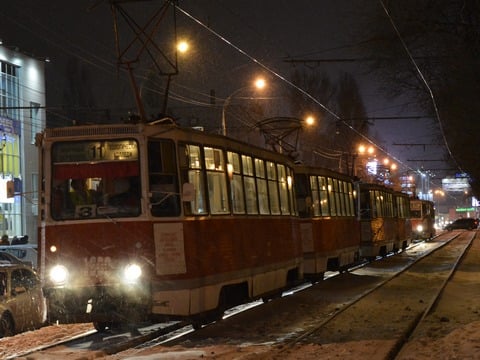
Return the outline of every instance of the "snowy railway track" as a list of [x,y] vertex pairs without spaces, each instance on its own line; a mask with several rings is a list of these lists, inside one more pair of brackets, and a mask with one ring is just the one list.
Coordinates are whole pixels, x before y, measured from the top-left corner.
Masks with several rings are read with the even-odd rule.
[[[34,334],[41,332],[42,329],[32,332],[23,334],[26,342],[30,341],[30,345],[25,345],[19,350],[4,351],[1,357],[3,359],[51,359],[66,357],[73,360],[89,358],[89,354],[102,354],[103,356],[110,355],[135,347],[152,340],[154,340],[188,326],[185,322],[170,322],[139,326],[134,328],[125,329],[125,328],[104,332],[99,332],[93,329],[82,331],[78,331],[69,336],[60,335],[65,331],[62,326],[58,326],[58,335],[52,334],[49,336],[58,337],[60,340],[53,340],[38,344],[32,338],[42,336]],[[50,334],[56,330],[49,329]]]
[[[462,255],[470,245],[476,233],[467,231],[445,233],[431,241],[418,243],[396,256],[391,256],[328,279],[293,295],[278,299],[204,328],[172,342],[160,344],[156,351],[164,352],[194,349],[210,353],[215,346],[217,359],[223,359],[219,354],[223,352],[239,352],[234,357],[224,357],[229,360],[244,356],[247,351],[262,355],[261,359],[294,359],[299,349],[318,348],[318,353],[327,358],[337,356],[354,359],[371,357],[370,351],[384,354],[375,358],[392,358],[400,349],[423,315],[434,303],[432,299],[438,296]],[[366,353],[358,354],[358,346],[364,346]]]
[[421,327],[427,317],[442,299],[442,292],[451,280],[476,236],[477,232],[463,232],[441,246],[419,258],[407,267],[370,289],[354,301],[348,304],[315,326],[289,340],[278,350],[275,358],[281,359],[285,354],[295,351],[295,347],[301,344],[335,344],[369,340],[377,345],[371,347],[372,352],[369,356],[381,359],[396,359],[413,334]]
[[[71,344],[58,347],[56,357],[52,349],[47,351],[51,358],[57,358],[68,350],[68,358],[79,359],[90,351],[96,357],[96,352],[113,359],[120,359],[157,351],[174,355],[183,350],[187,352],[194,350],[202,353],[204,357],[214,356],[219,359],[233,359],[248,352],[263,353],[261,359],[288,359],[301,347],[319,346],[323,355],[329,351],[342,353],[343,358],[359,358],[360,354],[351,349],[352,344],[366,343],[365,351],[374,351],[376,358],[393,359],[402,349],[409,338],[417,333],[416,329],[423,324],[436,305],[444,287],[448,286],[457,266],[461,266],[461,259],[477,232],[459,232],[447,233],[430,242],[417,244],[397,255],[382,259],[311,286],[292,295],[257,306],[195,331],[190,326],[178,331],[160,332],[147,339],[132,341],[109,348],[104,344],[94,347],[92,343],[102,342],[90,339],[90,345],[84,345],[85,349],[79,352],[78,345]],[[111,343],[117,343],[131,334],[118,334],[110,335]],[[41,350],[27,359],[43,359],[45,353]],[[228,351],[231,357],[220,357],[221,351]],[[361,357],[373,355],[361,353]]]

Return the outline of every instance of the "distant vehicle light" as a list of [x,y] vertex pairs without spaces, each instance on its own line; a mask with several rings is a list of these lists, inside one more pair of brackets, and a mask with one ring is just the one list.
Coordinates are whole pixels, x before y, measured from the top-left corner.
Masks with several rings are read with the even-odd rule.
[[68,278],[68,270],[65,266],[61,265],[55,265],[50,271],[50,280],[56,285],[61,285],[65,284]]
[[134,283],[138,281],[142,274],[142,271],[140,266],[136,264],[130,264],[125,267],[124,272],[124,279],[126,283]]
[[417,225],[416,230],[416,231],[420,233],[423,232],[423,225]]

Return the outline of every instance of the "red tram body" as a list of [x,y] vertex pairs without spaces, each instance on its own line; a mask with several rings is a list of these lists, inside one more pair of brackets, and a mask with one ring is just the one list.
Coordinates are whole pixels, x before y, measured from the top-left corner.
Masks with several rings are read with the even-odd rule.
[[[298,220],[293,189],[293,163],[287,157],[223,137],[180,128],[172,124],[140,124],[128,125],[81,126],[46,130],[40,140],[43,204],[40,225],[39,266],[45,285],[50,320],[66,322],[93,321],[99,329],[114,321],[129,321],[140,318],[187,317],[195,323],[203,323],[221,315],[224,309],[250,299],[273,296],[303,279],[303,263]],[[73,180],[83,178],[85,196],[73,196]],[[89,198],[90,203],[71,204],[73,200]]]
[[295,186],[299,216],[304,256],[304,273],[306,278],[317,279],[322,279],[325,271],[336,271],[345,269],[359,260],[360,232],[360,226],[356,216],[354,183],[351,177],[325,169],[303,166],[295,166]]
[[295,164],[286,156],[221,136],[179,127],[169,121],[144,124],[103,125],[47,129],[38,136],[41,200],[39,223],[38,265],[44,285],[50,321],[71,322],[92,321],[99,330],[114,322],[184,318],[198,325],[220,318],[226,308],[257,298],[270,298],[306,279],[320,280],[326,270],[343,271],[362,258],[371,258],[407,247],[411,240],[408,196],[375,184],[354,183],[350,176],[325,169]]
[[384,256],[389,253],[398,251],[405,248],[411,243],[412,237],[411,224],[409,216],[409,197],[405,194],[377,184],[360,183],[360,193],[359,206],[361,229],[361,256],[369,259],[373,259],[377,256]]

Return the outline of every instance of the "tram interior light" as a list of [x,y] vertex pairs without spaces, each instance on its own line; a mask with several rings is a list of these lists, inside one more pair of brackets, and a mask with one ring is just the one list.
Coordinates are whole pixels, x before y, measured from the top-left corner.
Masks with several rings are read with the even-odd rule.
[[233,178],[233,165],[229,163],[227,165],[227,171],[229,179],[232,180]]

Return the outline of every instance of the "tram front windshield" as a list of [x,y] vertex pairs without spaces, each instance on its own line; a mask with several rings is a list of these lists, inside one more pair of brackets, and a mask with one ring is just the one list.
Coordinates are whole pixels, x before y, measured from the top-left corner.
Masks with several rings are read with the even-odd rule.
[[57,220],[82,219],[113,217],[125,217],[138,216],[140,212],[140,185],[138,151],[138,143],[132,139],[120,140],[60,142],[54,144],[52,148],[52,173],[50,206],[52,217]]

